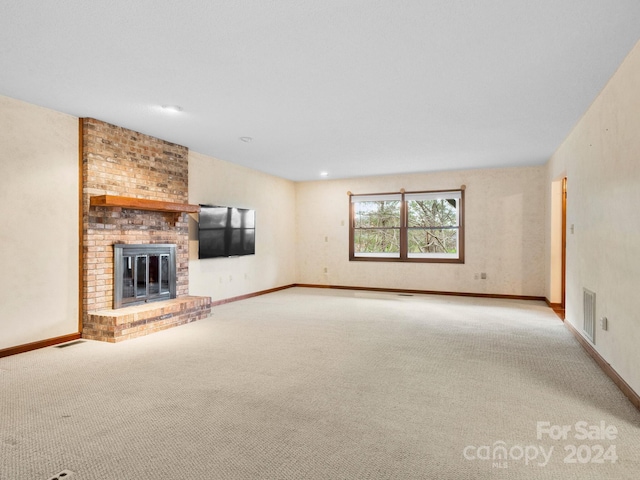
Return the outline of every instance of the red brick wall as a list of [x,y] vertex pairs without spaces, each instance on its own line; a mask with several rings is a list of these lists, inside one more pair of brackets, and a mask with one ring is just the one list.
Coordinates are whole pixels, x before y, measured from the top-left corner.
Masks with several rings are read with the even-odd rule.
[[90,207],[89,200],[92,195],[112,195],[182,203],[188,203],[188,148],[86,117],[82,122],[83,200],[83,308],[86,320],[87,312],[112,308],[113,286],[113,244],[171,243],[177,245],[177,297],[188,295],[188,214],[176,214],[107,207]]

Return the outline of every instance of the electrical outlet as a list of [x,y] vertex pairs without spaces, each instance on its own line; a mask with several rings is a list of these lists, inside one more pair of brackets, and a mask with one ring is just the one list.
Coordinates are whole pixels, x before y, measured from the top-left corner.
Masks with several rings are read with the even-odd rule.
[[604,316],[600,318],[600,325],[602,330],[608,330],[608,321],[607,317],[604,317]]
[[482,272],[480,275],[481,279],[487,279],[487,275],[486,272]]
[[474,279],[477,280],[481,277],[480,276],[479,273],[475,273],[474,275]]
[[328,273],[328,268],[326,267],[324,267],[324,273]]

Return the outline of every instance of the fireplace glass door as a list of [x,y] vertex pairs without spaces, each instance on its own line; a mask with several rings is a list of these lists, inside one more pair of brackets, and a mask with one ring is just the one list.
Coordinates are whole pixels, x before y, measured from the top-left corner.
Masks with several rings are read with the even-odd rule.
[[157,244],[150,245],[114,245],[114,309],[122,306],[170,298],[175,298],[175,285],[176,281],[175,266],[175,245]]

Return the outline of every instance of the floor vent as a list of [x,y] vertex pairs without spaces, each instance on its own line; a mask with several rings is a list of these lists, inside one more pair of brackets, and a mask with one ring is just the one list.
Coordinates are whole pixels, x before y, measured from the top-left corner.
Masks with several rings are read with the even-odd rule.
[[85,341],[83,340],[78,340],[70,342],[55,346],[54,348],[64,348],[75,345],[83,343],[85,343]]
[[59,473],[53,476],[46,480],[66,480],[72,478],[73,474],[73,472],[69,470],[64,470]]
[[583,289],[583,331],[590,341],[595,344],[595,334],[596,312],[596,294],[586,289]]

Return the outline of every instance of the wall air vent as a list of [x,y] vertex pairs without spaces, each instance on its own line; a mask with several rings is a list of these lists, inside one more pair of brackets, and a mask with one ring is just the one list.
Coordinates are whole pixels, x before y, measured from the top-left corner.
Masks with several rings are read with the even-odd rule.
[[596,312],[596,294],[585,288],[583,290],[583,331],[588,339],[595,345],[595,334]]

